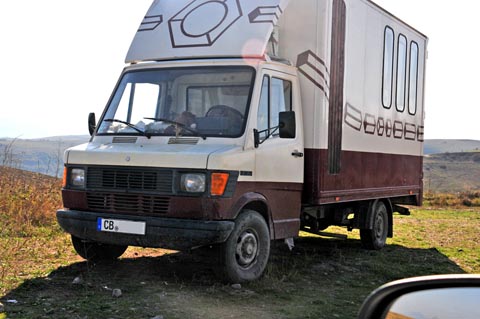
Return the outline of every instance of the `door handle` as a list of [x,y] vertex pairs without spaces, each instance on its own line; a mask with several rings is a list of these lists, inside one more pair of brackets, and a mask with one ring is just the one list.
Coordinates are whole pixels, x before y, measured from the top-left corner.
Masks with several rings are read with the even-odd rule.
[[297,151],[295,151],[290,154],[295,157],[302,158],[304,157],[304,153]]

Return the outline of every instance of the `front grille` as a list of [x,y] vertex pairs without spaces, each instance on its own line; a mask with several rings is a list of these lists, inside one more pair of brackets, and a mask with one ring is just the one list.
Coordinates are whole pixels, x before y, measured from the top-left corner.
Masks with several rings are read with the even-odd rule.
[[152,195],[132,194],[98,193],[87,192],[87,201],[88,209],[101,212],[118,213],[123,213],[144,215],[157,214],[164,214],[168,213],[170,201],[170,197],[165,197]]
[[173,176],[173,171],[164,169],[133,168],[115,167],[89,167],[87,171],[87,189],[101,189],[130,191],[146,191],[158,193],[172,194]]

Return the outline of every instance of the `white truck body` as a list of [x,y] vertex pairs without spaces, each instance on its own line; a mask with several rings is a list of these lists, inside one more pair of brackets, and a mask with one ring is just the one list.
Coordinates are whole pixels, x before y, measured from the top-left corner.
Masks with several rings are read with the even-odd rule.
[[[378,250],[392,234],[393,212],[408,213],[400,204],[421,204],[424,118],[424,85],[427,37],[367,0],[266,0],[261,3],[249,0],[155,0],[143,20],[127,54],[126,67],[98,124],[91,115],[89,121],[92,137],[89,143],[67,150],[65,157],[64,209],[56,213],[61,226],[72,235],[75,248],[84,258],[120,256],[122,248],[131,245],[183,249],[203,245],[222,244],[228,278],[237,281],[253,280],[261,275],[268,259],[269,240],[294,238],[302,230],[319,233],[331,224],[360,229],[363,245]],[[96,254],[92,256],[81,250],[87,244]],[[141,235],[136,229],[145,229]]]

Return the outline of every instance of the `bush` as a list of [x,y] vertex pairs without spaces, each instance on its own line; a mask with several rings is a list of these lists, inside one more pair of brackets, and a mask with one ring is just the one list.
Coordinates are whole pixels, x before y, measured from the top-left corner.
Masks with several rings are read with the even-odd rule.
[[463,199],[462,203],[464,206],[471,207],[472,205],[472,201],[470,199],[466,198],[464,199]]
[[470,192],[465,192],[461,194],[463,196],[471,200],[478,198],[480,198],[480,192],[478,191],[468,191]]

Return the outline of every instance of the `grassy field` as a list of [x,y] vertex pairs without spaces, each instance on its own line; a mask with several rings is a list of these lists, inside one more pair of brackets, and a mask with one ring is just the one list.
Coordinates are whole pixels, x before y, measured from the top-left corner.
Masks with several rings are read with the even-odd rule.
[[[480,273],[480,208],[459,206],[454,208],[433,208],[429,206],[412,211],[412,216],[395,216],[395,237],[389,240],[389,245],[382,252],[361,250],[357,232],[348,233],[348,239],[334,239],[301,234],[292,253],[282,244],[275,244],[266,275],[260,280],[236,289],[218,279],[218,252],[214,249],[206,249],[187,254],[172,251],[132,248],[117,262],[94,264],[85,262],[74,253],[68,237],[55,223],[54,212],[61,205],[58,180],[0,168],[0,300],[5,306],[6,311],[0,318],[151,318],[161,315],[166,319],[181,318],[355,318],[362,301],[372,290],[382,284],[396,279],[420,275],[452,273]],[[121,289],[123,295],[119,298],[112,297],[112,289]],[[343,229],[333,227],[330,231],[347,234]]]

